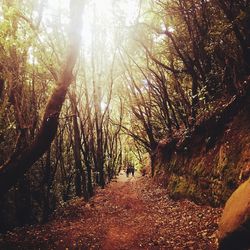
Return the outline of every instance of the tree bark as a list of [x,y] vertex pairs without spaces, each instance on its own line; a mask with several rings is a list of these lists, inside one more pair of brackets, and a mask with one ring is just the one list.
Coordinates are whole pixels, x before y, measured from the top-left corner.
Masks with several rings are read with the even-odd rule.
[[[83,169],[81,158],[81,141],[80,132],[78,124],[78,115],[77,104],[76,95],[77,94],[74,93],[70,94],[71,107],[73,115],[73,127],[74,135],[73,144],[73,148],[75,164],[75,188],[76,196],[80,197],[83,195],[85,199],[87,199],[86,188],[86,178],[85,169]],[[74,90],[75,92],[75,87]]]
[[58,125],[58,118],[69,86],[73,78],[73,69],[76,63],[77,57],[79,53],[81,37],[80,36],[82,28],[82,16],[84,4],[85,1],[77,0],[71,0],[70,5],[70,13],[71,19],[70,24],[68,53],[58,81],[57,86],[54,90],[47,104],[42,123],[34,142],[19,155],[11,158],[0,167],[0,195],[2,195],[8,191],[24,174],[46,151],[52,142],[56,134]]

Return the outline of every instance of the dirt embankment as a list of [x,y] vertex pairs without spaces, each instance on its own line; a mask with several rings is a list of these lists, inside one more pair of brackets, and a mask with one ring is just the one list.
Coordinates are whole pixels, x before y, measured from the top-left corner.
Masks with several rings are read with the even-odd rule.
[[95,197],[87,204],[81,200],[73,200],[55,214],[54,219],[48,224],[39,226],[20,228],[1,236],[0,237],[0,249],[104,249],[109,250],[124,249],[180,249],[216,249],[216,234],[218,219],[221,213],[221,209],[215,209],[208,206],[199,206],[189,201],[185,200],[176,202],[170,199],[165,189],[153,184],[149,178],[146,177],[126,178],[124,173],[118,178],[116,182],[111,183],[106,189],[98,191]]
[[169,142],[163,142],[159,144],[155,159],[155,163],[156,179],[166,187],[172,197],[177,198],[181,198],[185,197],[202,204],[209,204],[215,206],[222,206],[240,183],[250,176],[250,89],[249,87],[244,96],[235,97],[229,102],[217,107],[217,111],[208,119],[203,121],[196,125],[190,133],[173,139]]

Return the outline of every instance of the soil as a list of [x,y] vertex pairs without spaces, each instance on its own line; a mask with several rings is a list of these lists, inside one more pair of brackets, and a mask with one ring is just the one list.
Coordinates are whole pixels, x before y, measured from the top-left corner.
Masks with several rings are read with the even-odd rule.
[[218,225],[218,220],[221,215],[221,209],[207,206],[200,206],[187,200],[175,201],[170,199],[165,189],[153,183],[149,177],[142,177],[137,174],[135,177],[130,176],[128,179],[123,171],[116,180],[113,181],[104,189],[97,190],[96,195],[87,203],[80,199],[74,199],[61,208],[57,210],[50,222],[44,225],[30,226],[19,228],[0,236],[0,249],[101,249],[105,250],[148,249],[192,249],[196,250],[201,249],[217,249],[216,236],[216,232]]

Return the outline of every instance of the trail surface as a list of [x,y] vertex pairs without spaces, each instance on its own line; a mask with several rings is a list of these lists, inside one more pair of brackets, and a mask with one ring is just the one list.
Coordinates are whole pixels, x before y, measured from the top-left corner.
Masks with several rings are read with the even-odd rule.
[[102,249],[106,250],[147,249],[191,249],[195,250],[200,249],[216,249],[216,233],[218,219],[221,213],[221,209],[216,209],[206,206],[199,206],[187,200],[179,201],[174,201],[169,198],[165,190],[154,184],[146,177],[127,177],[122,172],[117,180],[108,185],[106,189],[98,190],[96,195],[87,203],[80,199],[75,199],[62,208],[58,210],[53,219],[45,225],[21,228],[15,230],[4,235],[0,236],[0,249]]

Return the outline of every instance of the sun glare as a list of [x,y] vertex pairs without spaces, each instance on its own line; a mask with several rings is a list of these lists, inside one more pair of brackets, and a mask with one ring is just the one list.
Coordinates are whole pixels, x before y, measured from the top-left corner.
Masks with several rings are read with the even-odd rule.
[[121,21],[121,17],[124,18],[124,26],[128,26],[132,25],[135,21],[138,14],[139,8],[139,0],[126,0],[128,1],[120,0],[91,0],[86,6],[83,18],[83,27],[82,36],[86,50],[91,46],[91,42],[95,39],[95,34],[101,34],[105,35],[102,37],[103,41],[108,41],[112,46],[113,41],[115,26]]
[[[97,35],[99,40],[101,40],[105,43],[109,43],[110,48],[114,44],[115,28],[119,25],[123,25],[124,27],[128,27],[134,24],[138,15],[140,6],[140,0],[86,0],[85,10],[83,16],[83,22],[82,39],[85,53],[89,54],[91,50],[92,42],[97,39]],[[48,21],[48,23],[53,22],[54,13],[59,10],[67,10],[69,5],[70,0],[54,0],[52,1],[48,1],[48,9],[46,10],[45,17]],[[68,18],[60,18],[64,23],[68,23]],[[48,24],[47,30],[48,34],[50,32],[49,28],[50,26]]]
[[92,3],[96,6],[94,7],[98,10],[96,11],[103,13],[101,14],[109,13],[111,8],[112,8],[112,0],[93,0]]
[[101,103],[101,111],[104,112],[106,110],[107,106],[107,105],[103,100]]

